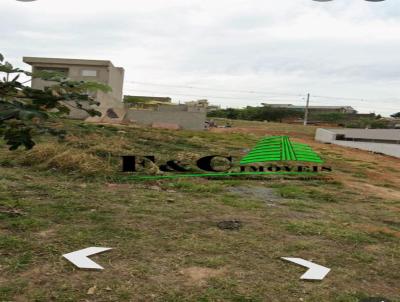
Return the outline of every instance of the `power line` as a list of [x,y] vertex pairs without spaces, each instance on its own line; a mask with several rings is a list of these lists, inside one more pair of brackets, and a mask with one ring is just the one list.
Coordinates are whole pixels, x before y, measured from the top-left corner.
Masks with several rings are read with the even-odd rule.
[[359,98],[343,97],[327,96],[313,95],[313,97],[319,98],[332,99],[338,100],[336,99],[351,100],[364,102],[367,100],[365,99]]
[[285,93],[260,91],[250,90],[237,90],[214,88],[201,87],[197,86],[181,85],[174,85],[164,84],[154,83],[144,82],[132,81],[128,81],[128,83],[144,85],[155,86],[169,87],[176,88],[192,89],[201,90],[215,91],[228,92],[238,93],[259,94],[268,94],[272,95],[293,96],[304,96],[304,94]]
[[[168,92],[157,92],[150,90],[141,90],[143,89],[137,90],[136,89],[133,91],[138,92],[161,94],[169,94],[177,96],[191,97],[202,98],[210,98],[229,99],[246,100],[246,97],[242,97],[224,96],[220,96],[202,95],[184,94],[180,93]],[[263,96],[266,98],[274,98],[274,96]],[[302,97],[302,95],[301,95],[297,97]]]
[[[236,96],[238,97],[232,96],[210,95],[191,94],[187,94],[179,92],[169,92],[171,91],[163,92],[159,92],[152,90],[138,89],[134,89],[135,92],[151,93],[154,94],[154,93],[159,94],[168,94],[178,96],[190,97],[203,98],[212,98],[229,99],[246,100],[250,100],[250,98],[249,97],[243,96]],[[321,98],[325,98],[334,99],[339,102],[342,102],[347,101],[341,98],[331,97],[316,96],[312,95],[312,97]],[[269,98],[267,99],[277,98],[278,96],[270,96],[263,95],[265,96],[258,96],[258,98]],[[357,99],[354,98],[355,101],[364,103],[362,105],[366,105],[365,100]],[[288,101],[293,100],[293,98],[283,97],[279,97],[279,99],[287,99]],[[257,99],[255,99],[251,98],[253,100],[257,101],[261,101],[263,100]],[[296,97],[304,97],[303,95],[299,95]],[[315,101],[312,103],[322,103],[319,101],[315,102]]]
[[[128,83],[135,84],[151,86],[168,87],[174,88],[191,89],[199,90],[216,91],[235,93],[257,94],[263,97],[271,97],[271,95],[281,96],[302,97],[306,96],[306,94],[297,93],[281,92],[260,91],[254,90],[236,90],[228,89],[212,88],[196,86],[188,85],[177,85],[156,83],[136,81],[128,81]],[[330,96],[316,95],[312,95],[313,98],[321,98],[328,99],[341,100],[345,101],[345,100],[362,102],[371,101],[380,101],[383,99],[377,99],[359,98],[343,96]],[[384,99],[388,100],[392,100],[399,99],[396,97],[393,97]],[[218,97],[221,98],[227,98],[225,97]]]

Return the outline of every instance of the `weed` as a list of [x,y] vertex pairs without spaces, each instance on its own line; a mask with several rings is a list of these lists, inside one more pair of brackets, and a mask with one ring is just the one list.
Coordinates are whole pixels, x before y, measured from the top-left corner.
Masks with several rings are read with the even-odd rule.
[[172,188],[181,190],[185,192],[202,193],[217,193],[222,191],[223,187],[217,183],[200,183],[185,181],[178,181],[170,185],[171,189]]
[[373,262],[377,259],[376,258],[375,256],[365,252],[361,251],[357,251],[353,253],[352,253],[351,257],[362,263],[368,263],[368,264]]
[[357,173],[353,173],[352,176],[357,178],[361,178],[364,179],[369,177],[363,172],[355,172]]
[[279,193],[283,198],[292,199],[303,199],[307,197],[307,194],[303,188],[297,186],[285,185],[287,186],[282,186],[277,188]]
[[258,209],[263,207],[264,203],[258,200],[255,200],[243,199],[235,195],[231,194],[224,194],[223,196],[218,199],[224,204],[232,207],[249,210],[252,209]]
[[9,253],[18,251],[23,250],[28,250],[32,247],[31,246],[28,241],[25,240],[16,236],[4,235],[0,235],[0,249],[5,250]]
[[346,242],[350,242],[355,244],[372,243],[376,241],[373,237],[363,232],[354,230],[347,227],[341,227],[334,225],[322,222],[290,222],[285,225],[286,230],[290,232],[298,235],[309,236],[323,236],[333,240],[340,240]]
[[300,212],[312,212],[313,210],[318,208],[318,206],[310,202],[308,202],[300,200],[288,200],[281,203],[281,204],[285,205],[291,209],[292,210]]

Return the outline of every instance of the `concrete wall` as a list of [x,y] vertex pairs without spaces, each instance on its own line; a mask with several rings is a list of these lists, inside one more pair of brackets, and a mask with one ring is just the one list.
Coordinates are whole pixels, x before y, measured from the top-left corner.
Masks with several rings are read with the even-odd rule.
[[326,143],[332,143],[336,138],[336,133],[333,132],[328,129],[328,130],[326,129],[318,128],[316,132],[315,140]]
[[119,67],[109,67],[109,79],[108,83],[109,85],[112,89],[111,95],[114,99],[115,100],[115,104],[118,108],[122,108],[123,106],[123,93],[124,73],[124,69]]
[[159,123],[178,124],[182,129],[195,130],[204,130],[205,126],[206,114],[205,112],[201,112],[165,111],[161,112],[159,111],[143,110],[139,110],[129,109],[126,114],[124,119],[125,121],[134,122],[141,124],[147,125],[151,125],[154,123]]
[[[400,130],[394,129],[320,129],[322,128],[316,130],[315,140],[325,143],[330,143],[343,146],[384,154],[400,158]],[[349,139],[367,139],[376,140],[376,142],[366,142],[343,140],[337,140],[336,135],[345,135]],[[392,143],[380,143],[379,140],[394,142]]]
[[[80,120],[84,120],[90,116],[87,112],[78,108],[76,108],[76,103],[73,101],[68,101],[64,103],[68,108],[69,108],[70,112],[68,116],[69,118],[74,119]],[[90,106],[86,103],[88,102],[81,102],[82,106],[85,108],[89,109]]]
[[158,105],[156,110],[162,112],[176,112],[178,111],[183,112],[187,112],[187,106],[183,104],[179,104],[181,105]]
[[322,129],[320,130],[328,131],[335,134],[341,134],[346,136],[346,138],[364,139],[379,140],[387,140],[396,141],[400,142],[400,131],[397,129],[356,129],[342,128],[338,129],[332,128],[334,129]]
[[171,111],[175,112],[177,111],[196,112],[207,112],[207,107],[198,106],[192,105],[181,104],[179,105],[158,105],[157,109],[155,110],[164,112],[166,111],[171,112]]
[[345,141],[341,141],[335,140],[334,144],[358,149],[365,150],[373,152],[380,153],[400,158],[400,145],[396,144],[373,143],[371,142],[359,142]]

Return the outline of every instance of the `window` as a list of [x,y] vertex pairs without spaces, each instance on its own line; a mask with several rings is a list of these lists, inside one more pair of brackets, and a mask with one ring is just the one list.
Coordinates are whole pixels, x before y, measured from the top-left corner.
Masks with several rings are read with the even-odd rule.
[[97,70],[82,70],[81,72],[82,76],[89,77],[96,77],[97,75]]

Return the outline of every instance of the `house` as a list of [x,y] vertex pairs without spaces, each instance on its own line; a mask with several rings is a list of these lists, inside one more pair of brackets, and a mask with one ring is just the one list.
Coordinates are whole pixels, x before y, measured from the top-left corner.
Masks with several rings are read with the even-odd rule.
[[[100,103],[99,107],[94,107],[104,115],[107,111],[112,108],[116,110],[123,109],[123,101],[122,103],[123,93],[124,69],[120,67],[115,67],[109,60],[94,60],[72,59],[55,58],[33,57],[24,57],[23,61],[32,66],[32,72],[43,70],[48,71],[54,71],[65,74],[69,79],[78,81],[82,80],[98,82],[109,85],[113,91],[106,93],[99,91],[92,95],[96,101]],[[71,111],[69,117],[76,119],[84,119],[88,118],[88,114],[84,111],[74,107],[74,102],[67,102],[67,105]],[[39,89],[43,89],[53,83],[39,78],[33,78],[31,84],[32,88]]]
[[[352,114],[356,114],[357,112],[353,107],[349,106],[309,106],[308,109],[310,113],[341,113]],[[304,111],[305,111],[306,107],[307,106],[300,106],[289,104],[274,104],[262,103],[263,106],[268,107],[274,108],[289,109]]]
[[207,109],[208,112],[212,112],[214,111],[221,110],[221,106],[219,105],[209,105]]
[[340,129],[324,129],[320,128],[316,130],[315,140],[317,141],[330,144],[334,144],[353,148],[365,150],[377,153],[380,153],[400,158],[400,129],[350,129],[346,128]]

